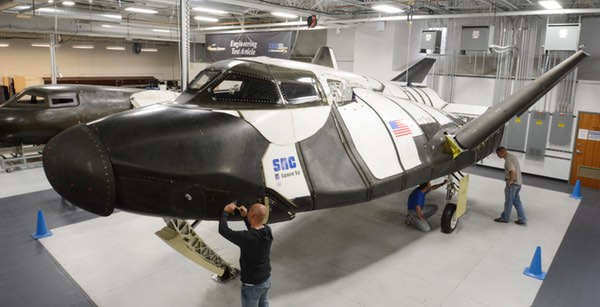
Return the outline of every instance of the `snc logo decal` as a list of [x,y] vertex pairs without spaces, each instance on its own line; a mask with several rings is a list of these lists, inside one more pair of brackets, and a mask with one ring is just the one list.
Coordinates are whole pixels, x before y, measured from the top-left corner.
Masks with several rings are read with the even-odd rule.
[[272,160],[273,169],[275,173],[275,179],[277,180],[294,176],[300,175],[300,171],[297,169],[298,165],[295,156],[290,156],[288,157],[277,158]]

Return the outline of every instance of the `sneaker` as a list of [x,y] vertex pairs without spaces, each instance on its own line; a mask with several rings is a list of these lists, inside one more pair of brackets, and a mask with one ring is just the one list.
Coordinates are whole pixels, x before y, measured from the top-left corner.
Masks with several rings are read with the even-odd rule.
[[515,221],[515,223],[522,226],[526,226],[527,224],[527,223],[520,220],[516,220],[518,221]]
[[503,219],[501,217],[499,218],[494,219],[495,222],[502,223],[508,223],[508,221]]
[[405,220],[405,224],[409,226],[413,225],[412,224],[412,221],[408,216]]

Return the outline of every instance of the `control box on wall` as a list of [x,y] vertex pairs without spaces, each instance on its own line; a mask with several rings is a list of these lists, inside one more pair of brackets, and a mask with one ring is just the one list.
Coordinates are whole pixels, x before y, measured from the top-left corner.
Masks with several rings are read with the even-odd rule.
[[461,33],[461,40],[460,47],[461,53],[465,53],[467,51],[488,51],[491,44],[493,40],[493,36],[494,26],[490,25],[491,26],[463,26]]
[[419,48],[421,53],[426,53],[429,51],[435,54],[440,54],[442,37],[442,31],[438,30],[423,30],[421,34],[421,38]]
[[580,28],[580,24],[548,24],[547,26],[545,39],[544,46],[544,50],[549,51],[577,51],[579,44]]

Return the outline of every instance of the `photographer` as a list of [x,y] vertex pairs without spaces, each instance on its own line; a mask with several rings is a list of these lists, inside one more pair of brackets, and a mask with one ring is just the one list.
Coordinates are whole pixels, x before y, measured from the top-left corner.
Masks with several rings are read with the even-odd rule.
[[[271,228],[267,225],[263,224],[267,213],[267,208],[258,202],[251,206],[249,210],[243,206],[237,207],[236,203],[230,203],[225,207],[219,222],[219,233],[224,237],[239,247],[241,251],[240,256],[241,278],[242,285],[241,290],[241,299],[243,307],[250,306],[257,306],[264,307],[268,306],[267,294],[271,285],[270,280],[270,250],[273,239]],[[228,227],[228,217],[238,209],[246,225],[247,230],[239,231],[234,231]]]

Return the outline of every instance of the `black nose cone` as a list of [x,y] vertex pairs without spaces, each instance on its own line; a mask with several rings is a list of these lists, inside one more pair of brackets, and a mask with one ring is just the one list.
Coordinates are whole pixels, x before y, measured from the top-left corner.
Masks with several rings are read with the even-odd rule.
[[59,134],[50,140],[44,149],[43,158],[44,171],[52,187],[64,198],[73,204],[83,209],[98,215],[107,216],[113,212],[115,205],[115,188],[114,175],[110,159],[106,148],[96,133],[86,125],[82,124],[71,128]]

